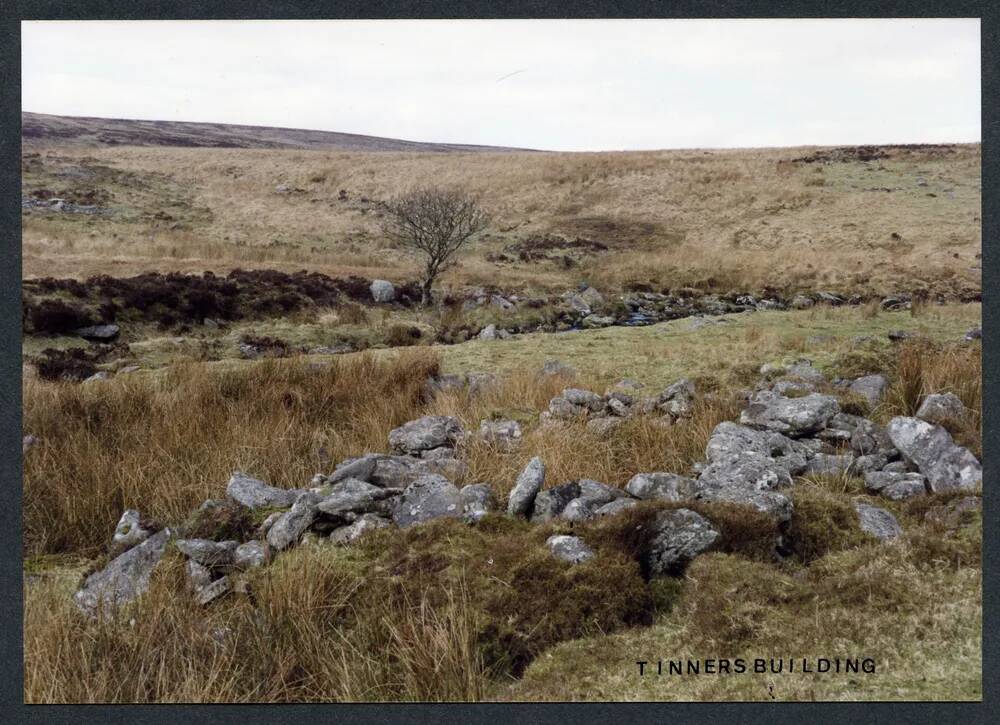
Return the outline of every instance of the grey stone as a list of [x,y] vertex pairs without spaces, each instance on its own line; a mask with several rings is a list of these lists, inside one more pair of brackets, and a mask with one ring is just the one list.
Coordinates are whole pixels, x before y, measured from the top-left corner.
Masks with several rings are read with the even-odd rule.
[[706,458],[709,463],[723,463],[730,460],[737,460],[750,451],[772,459],[791,475],[797,475],[805,470],[809,458],[816,452],[809,441],[796,441],[776,432],[765,430],[759,430],[725,420],[716,426],[711,435],[706,448]]
[[626,486],[626,492],[639,499],[648,500],[653,499],[671,501],[680,501],[692,494],[695,483],[693,479],[667,472],[654,472],[650,473],[639,473],[632,477]]
[[594,314],[588,314],[581,322],[582,327],[586,329],[599,329],[615,325],[615,318],[608,316],[602,316]]
[[74,331],[76,335],[88,340],[103,342],[108,342],[113,340],[118,337],[120,330],[119,326],[114,324],[107,324],[105,325],[96,325],[79,328]]
[[231,581],[228,576],[223,576],[200,588],[196,594],[196,600],[199,605],[205,606],[227,594],[233,589]]
[[573,420],[586,417],[589,413],[589,409],[583,406],[575,405],[561,395],[552,398],[549,404],[548,412],[553,418],[561,420]]
[[110,372],[104,371],[99,371],[90,376],[83,380],[83,383],[89,383],[107,380],[111,379],[112,376]]
[[541,491],[535,496],[531,517],[531,522],[543,522],[558,517],[569,503],[580,496],[580,487],[578,482],[573,481]]
[[206,539],[176,539],[175,545],[180,552],[190,559],[210,569],[225,569],[232,566],[235,552],[240,543],[236,541],[228,541],[218,542]]
[[299,495],[290,509],[279,516],[271,526],[267,533],[266,540],[273,550],[279,551],[287,548],[296,542],[314,522],[318,514],[317,505],[321,498],[318,494],[306,492]]
[[927,479],[929,492],[935,493],[952,490],[970,490],[982,482],[982,465],[968,449],[955,444],[950,434],[943,428],[919,419],[899,416],[892,419],[886,429],[892,442],[906,460],[915,466]]
[[884,472],[889,472],[902,473],[913,472],[909,464],[906,461],[898,460],[887,464],[880,469]]
[[22,455],[26,454],[28,450],[40,443],[40,438],[30,434],[23,437],[22,446]]
[[790,377],[809,382],[819,384],[826,382],[826,378],[824,374],[814,367],[811,361],[806,359],[800,359],[785,367],[785,374]]
[[891,500],[901,500],[913,497],[926,495],[926,482],[917,480],[902,480],[885,486],[880,492],[880,495]]
[[771,385],[771,390],[776,394],[787,397],[790,395],[795,396],[800,396],[816,391],[815,385],[805,381],[780,380]]
[[761,391],[752,396],[748,407],[741,413],[740,424],[771,430],[794,437],[814,433],[823,429],[831,418],[841,410],[835,397],[814,393],[798,398],[786,398],[769,391]]
[[695,484],[694,498],[710,501],[723,501],[751,506],[781,521],[790,520],[792,508],[790,498],[774,490],[792,485],[792,479],[788,469],[773,458],[748,450],[741,455],[710,463],[701,472]]
[[590,391],[574,388],[567,388],[562,391],[561,396],[572,405],[583,407],[593,412],[600,412],[604,407],[604,401],[602,397]]
[[377,279],[372,281],[370,288],[371,295],[374,301],[380,303],[388,303],[394,301],[396,297],[396,290],[393,284],[386,280]]
[[121,551],[131,548],[147,539],[153,532],[142,527],[140,513],[134,509],[128,509],[122,515],[116,527],[112,542],[114,550]]
[[240,504],[252,509],[263,508],[282,508],[291,506],[302,491],[297,489],[281,489],[270,486],[259,480],[248,476],[236,470],[232,475],[227,485],[226,492],[228,497]]
[[893,444],[885,428],[871,421],[862,420],[852,433],[851,442],[851,447],[854,452],[861,455],[872,454],[882,454],[890,461],[899,457],[899,452]]
[[926,489],[926,478],[920,473],[877,471],[869,471],[864,474],[865,488],[868,493],[881,494],[888,486],[895,486],[897,491],[913,490],[918,486],[922,491]]
[[489,341],[498,339],[497,328],[495,324],[490,323],[486,326],[478,333],[477,338],[481,340],[485,340]]
[[206,567],[191,558],[186,562],[185,569],[188,589],[192,592],[196,593],[206,586],[211,583],[212,578],[211,571]]
[[593,513],[595,517],[600,517],[616,515],[629,508],[636,506],[639,502],[635,499],[629,498],[620,498],[603,505],[595,509]]
[[579,564],[587,561],[595,557],[593,552],[580,537],[563,535],[554,535],[547,539],[546,544],[552,554],[558,558],[571,564]]
[[544,462],[538,457],[533,457],[518,477],[509,497],[507,511],[510,516],[526,516],[530,514],[536,496],[544,483],[545,473]]
[[888,380],[882,375],[876,374],[861,377],[853,381],[848,388],[851,392],[864,397],[870,405],[875,406],[880,402],[888,386]]
[[850,472],[856,474],[864,474],[868,472],[879,471],[885,468],[888,463],[886,457],[880,454],[867,454],[855,458],[850,468]]
[[82,588],[74,594],[74,602],[85,614],[94,615],[103,610],[115,609],[132,601],[147,591],[151,574],[163,556],[167,542],[172,535],[170,529],[164,529],[115,558],[102,570],[88,576]]
[[719,538],[720,534],[707,519],[693,511],[686,509],[676,509],[659,512],[654,520],[652,534],[646,559],[647,568],[650,576],[677,575],[697,555],[709,550]]
[[454,459],[456,455],[455,448],[448,446],[441,446],[439,447],[421,451],[419,455],[423,460],[432,461],[441,461],[447,459]]
[[261,541],[253,540],[239,545],[234,552],[233,561],[234,566],[238,569],[243,570],[260,567],[266,564],[268,559],[267,546]]
[[372,455],[365,456],[345,461],[338,465],[334,472],[325,477],[328,484],[334,484],[349,478],[369,482],[375,471],[378,456]]
[[391,523],[387,520],[374,514],[364,514],[351,524],[337,529],[330,534],[329,539],[330,543],[341,545],[348,545],[356,541],[370,531],[391,526]]
[[979,339],[982,339],[982,331],[981,327],[971,328],[965,335],[964,338],[967,341],[971,341]]
[[459,493],[462,504],[462,513],[466,521],[474,523],[480,520],[490,512],[496,510],[496,501],[491,487],[486,483],[467,485],[461,488]]
[[412,454],[446,445],[451,446],[461,437],[462,429],[458,419],[452,416],[423,416],[391,431],[389,435],[389,443],[392,449],[398,452]]
[[692,381],[685,378],[675,382],[662,391],[657,398],[657,408],[662,411],[676,418],[689,416],[693,410],[694,405],[695,387]]
[[393,522],[402,529],[440,517],[460,517],[463,513],[463,502],[458,488],[443,476],[432,474],[428,474],[418,479],[408,486],[401,497],[395,498],[392,513]]
[[952,393],[946,392],[939,394],[930,394],[925,397],[916,413],[916,417],[936,425],[944,426],[954,422],[960,422],[966,419],[970,411],[965,407],[960,398]]
[[859,518],[859,523],[862,530],[878,539],[885,541],[896,538],[903,533],[898,521],[890,512],[882,508],[869,505],[862,502],[855,502],[854,506]]
[[790,302],[789,305],[792,309],[799,310],[807,309],[813,307],[815,303],[812,299],[803,295],[795,295]]
[[382,488],[356,479],[347,478],[332,486],[324,494],[323,498],[317,503],[316,508],[326,517],[345,523],[350,523],[360,514],[372,512],[375,508],[376,502],[402,492],[401,489]]

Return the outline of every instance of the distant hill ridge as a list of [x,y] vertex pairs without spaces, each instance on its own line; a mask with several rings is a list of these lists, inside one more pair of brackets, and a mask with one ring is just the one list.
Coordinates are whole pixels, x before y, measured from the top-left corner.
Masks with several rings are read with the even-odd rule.
[[78,146],[154,146],[263,149],[304,149],[358,151],[415,152],[509,152],[530,150],[496,146],[420,142],[356,134],[302,129],[212,123],[75,117],[22,112],[22,142],[29,145],[47,143]]

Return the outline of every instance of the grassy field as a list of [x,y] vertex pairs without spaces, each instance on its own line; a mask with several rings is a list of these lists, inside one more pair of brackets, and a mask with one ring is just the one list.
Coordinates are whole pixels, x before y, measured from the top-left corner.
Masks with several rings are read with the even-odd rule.
[[[26,454],[24,483],[26,578],[25,625],[26,698],[30,701],[566,700],[975,699],[981,697],[981,526],[978,514],[949,529],[923,516],[948,502],[947,494],[891,506],[906,530],[906,539],[891,547],[867,541],[847,514],[858,482],[805,478],[795,487],[796,529],[811,553],[776,564],[767,556],[770,527],[741,508],[706,504],[705,513],[724,527],[722,552],[703,557],[679,580],[644,582],[628,549],[632,518],[573,529],[601,551],[601,565],[556,566],[541,542],[561,526],[527,527],[500,517],[480,529],[443,522],[405,532],[385,531],[353,551],[302,546],[253,578],[254,595],[203,611],[184,597],[176,554],[159,574],[149,595],[130,610],[134,627],[84,621],[67,598],[79,575],[102,552],[121,509],[134,505],[163,522],[176,523],[205,498],[221,496],[228,473],[238,466],[281,486],[298,486],[342,457],[384,448],[389,428],[423,413],[455,413],[468,428],[493,415],[514,416],[527,427],[523,445],[514,452],[474,443],[466,451],[470,481],[487,481],[504,497],[529,456],[543,456],[551,484],[586,476],[622,486],[638,470],[684,470],[701,458],[714,424],[737,416],[734,392],[760,363],[810,354],[830,376],[884,370],[893,383],[876,419],[909,412],[928,391],[955,390],[975,412],[981,411],[980,348],[959,341],[980,311],[968,305],[924,308],[916,315],[847,309],[744,315],[693,331],[685,320],[645,328],[560,334],[495,342],[365,352],[328,358],[325,369],[311,366],[322,358],[182,364],[87,385],[26,380],[24,426],[44,441]],[[655,389],[679,375],[693,375],[712,396],[700,396],[692,420],[667,429],[640,418],[609,437],[596,437],[580,426],[540,428],[536,414],[568,383],[596,389],[627,374]],[[686,657],[873,657],[878,669],[873,676],[637,677],[635,660]],[[449,393],[425,403],[422,382],[433,370],[472,371],[491,367],[501,372],[501,384],[480,397]],[[860,343],[854,338],[900,328],[922,331],[931,341],[893,346],[883,337]],[[550,354],[577,366],[577,377],[539,378],[536,364]],[[979,414],[967,434],[978,451]]]
[[[375,201],[423,184],[453,185],[478,194],[495,215],[495,224],[444,280],[445,287],[495,283],[513,289],[561,290],[586,280],[603,289],[619,289],[626,283],[648,283],[660,287],[699,286],[716,289],[819,289],[883,293],[920,288],[948,294],[981,289],[980,150],[978,145],[905,149],[885,147],[885,157],[864,161],[849,153],[825,164],[794,161],[829,151],[815,148],[558,154],[456,154],[344,153],[320,151],[114,147],[76,148],[32,144],[23,162],[24,195],[46,192],[96,203],[109,213],[88,215],[31,210],[24,213],[23,261],[25,277],[123,275],[144,271],[225,271],[235,267],[315,270],[334,275],[356,274],[399,280],[413,278],[418,265],[382,238]],[[539,249],[537,240],[549,235],[594,241],[606,248],[545,249],[541,259],[522,261],[519,251]]]

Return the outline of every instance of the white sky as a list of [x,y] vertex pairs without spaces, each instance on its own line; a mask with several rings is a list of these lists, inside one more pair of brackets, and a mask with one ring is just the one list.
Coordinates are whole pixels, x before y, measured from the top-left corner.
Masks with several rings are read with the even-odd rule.
[[341,131],[424,141],[492,144],[559,150],[590,150],[980,141],[980,28],[978,19],[882,20],[817,20],[183,21],[26,22],[22,24],[22,109],[65,115],[236,123]]

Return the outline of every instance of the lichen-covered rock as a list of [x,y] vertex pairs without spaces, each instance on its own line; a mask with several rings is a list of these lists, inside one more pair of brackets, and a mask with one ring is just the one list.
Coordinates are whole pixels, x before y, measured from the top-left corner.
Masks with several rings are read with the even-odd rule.
[[326,483],[331,484],[336,484],[342,480],[350,478],[362,481],[369,482],[375,471],[377,460],[377,455],[366,455],[361,457],[347,460],[338,465],[334,472],[325,477]]
[[341,545],[348,545],[353,543],[367,533],[374,530],[391,526],[391,522],[381,517],[374,514],[364,514],[351,524],[337,529],[328,536],[329,543]]
[[102,570],[88,576],[82,588],[74,594],[74,602],[85,613],[92,616],[103,610],[107,612],[130,602],[147,591],[151,575],[162,557],[172,532],[168,529],[163,529],[115,558]]
[[196,596],[196,600],[199,605],[206,606],[233,590],[232,582],[228,576],[224,576],[211,582],[197,590]]
[[925,397],[916,413],[916,417],[936,425],[946,426],[952,423],[959,423],[965,420],[969,414],[969,410],[965,407],[960,398],[951,392],[936,394],[930,394]]
[[190,559],[208,568],[218,570],[227,569],[232,566],[235,552],[240,543],[234,540],[218,542],[207,539],[177,539],[174,543],[180,552]]
[[508,515],[515,516],[526,516],[530,514],[536,496],[544,483],[545,473],[545,465],[539,457],[533,457],[519,476],[510,494],[508,502]]
[[141,526],[141,515],[136,509],[128,509],[122,515],[116,527],[112,542],[113,549],[117,551],[123,551],[132,547],[147,539],[154,532]]
[[791,499],[776,490],[791,485],[792,480],[788,470],[774,459],[752,451],[747,451],[743,456],[730,458],[708,464],[702,471],[694,486],[694,498],[709,501],[722,501],[750,506],[771,516],[780,522],[790,520],[792,509]]
[[884,455],[890,461],[899,457],[899,453],[893,444],[885,428],[867,419],[863,419],[856,425],[851,437],[851,447],[854,452],[860,455],[875,454]]
[[228,497],[240,504],[251,509],[264,508],[283,508],[291,506],[299,495],[304,492],[299,489],[282,489],[270,486],[259,480],[245,475],[237,470],[232,475],[227,485],[226,492]]
[[388,303],[394,301],[396,296],[396,290],[393,284],[386,280],[375,279],[371,282],[370,289],[373,301],[380,303]]
[[554,535],[547,539],[546,544],[553,555],[572,564],[582,563],[593,558],[594,553],[583,540],[576,536]]
[[326,490],[321,500],[317,503],[316,508],[328,519],[332,519],[344,523],[350,523],[360,514],[371,512],[375,509],[376,502],[401,493],[402,489],[383,488],[355,479],[348,478],[343,480]]
[[853,393],[862,397],[872,406],[877,405],[883,397],[888,386],[888,381],[883,375],[877,374],[863,376],[850,383],[848,390]]
[[665,472],[652,472],[650,473],[639,473],[632,477],[625,488],[628,493],[639,499],[647,500],[654,499],[670,501],[680,501],[689,496],[693,490],[694,480],[683,476]]
[[474,523],[480,520],[490,512],[496,510],[496,501],[492,489],[487,483],[465,485],[459,492],[462,505],[462,514],[466,521]]
[[460,517],[463,513],[463,502],[458,488],[443,476],[432,474],[428,474],[418,479],[408,486],[400,497],[394,500],[392,517],[397,526],[404,528],[440,517]]
[[656,405],[657,409],[670,415],[675,418],[689,416],[693,410],[695,393],[695,387],[693,382],[685,378],[670,385],[658,395]]
[[320,495],[310,492],[300,494],[289,510],[280,514],[268,530],[266,538],[267,542],[274,550],[279,551],[287,548],[298,541],[315,520],[318,514],[317,505],[322,498]]
[[725,420],[718,424],[711,434],[706,449],[706,458],[709,463],[720,463],[733,459],[738,459],[748,452],[753,452],[765,457],[771,458],[791,475],[797,475],[805,470],[808,459],[817,452],[811,448],[808,441],[796,441],[776,432],[765,430],[759,430]]
[[591,391],[574,388],[567,388],[562,391],[561,396],[563,398],[572,405],[585,408],[592,412],[600,412],[604,407],[604,401],[602,397]]
[[599,507],[593,511],[594,517],[600,517],[616,515],[627,509],[638,505],[638,500],[631,498],[620,498],[605,504]]
[[883,541],[894,539],[902,534],[902,529],[894,516],[888,511],[882,508],[869,505],[862,502],[855,502],[854,506],[859,518],[860,528],[867,533]]
[[838,400],[831,396],[814,393],[798,398],[786,398],[767,390],[758,392],[751,397],[748,407],[741,413],[740,424],[773,431],[793,437],[802,436],[822,430],[833,416],[840,411]]
[[266,564],[268,560],[268,553],[266,545],[262,541],[256,540],[244,543],[237,547],[233,556],[233,564],[236,569],[245,570],[262,566]]
[[569,503],[580,496],[580,488],[579,483],[573,481],[550,488],[539,492],[535,497],[530,519],[533,523],[542,522],[558,517]]
[[423,416],[391,431],[389,435],[389,443],[392,449],[400,453],[413,454],[418,454],[422,451],[445,446],[453,446],[462,434],[462,429],[458,419],[452,416]]
[[899,416],[892,419],[886,428],[889,438],[905,459],[916,467],[927,479],[929,491],[934,493],[952,490],[967,490],[975,488],[982,480],[982,466],[969,450],[954,443],[952,437],[944,428],[919,419]]
[[869,471],[864,474],[865,488],[868,493],[879,495],[888,487],[895,486],[899,490],[907,489],[912,490],[919,486],[921,493],[926,492],[926,479],[922,474],[913,472]]
[[710,549],[719,538],[720,534],[707,519],[695,512],[688,509],[673,509],[659,512],[652,525],[652,533],[645,561],[650,576],[676,575],[697,555]]
[[211,571],[203,565],[190,558],[185,564],[186,581],[189,591],[196,593],[211,582],[212,578]]

